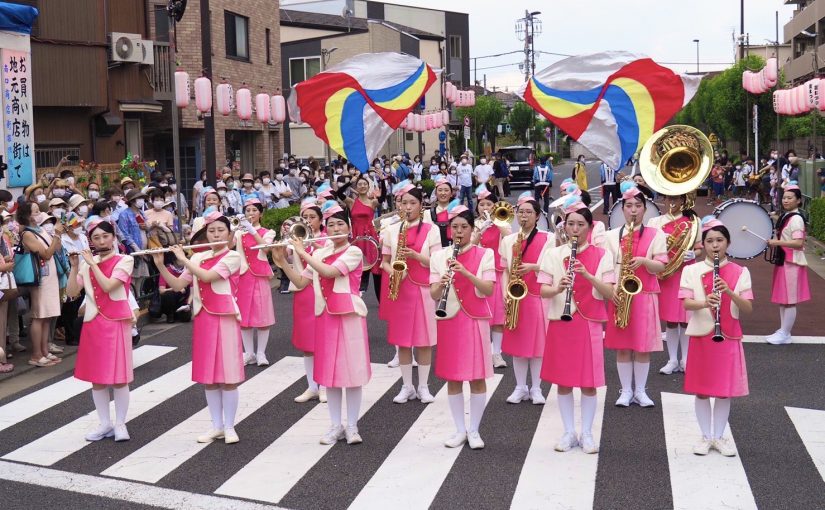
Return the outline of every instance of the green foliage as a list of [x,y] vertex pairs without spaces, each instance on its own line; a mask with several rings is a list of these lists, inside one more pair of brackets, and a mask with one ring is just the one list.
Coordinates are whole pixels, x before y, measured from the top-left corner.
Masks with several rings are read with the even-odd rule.
[[[496,98],[490,95],[482,95],[476,97],[476,103],[473,107],[459,108],[457,112],[458,119],[463,119],[467,115],[471,120],[471,125],[474,135],[471,145],[475,154],[480,154],[479,148],[482,147],[482,135],[486,129],[488,136],[488,140],[494,150],[496,145],[497,127],[501,122],[505,113],[503,104]],[[455,144],[460,148],[459,153],[463,148],[464,141],[461,139]]]
[[435,182],[431,179],[424,179],[420,181],[420,184],[423,190],[427,196],[431,194],[435,186]]
[[561,154],[553,152],[543,152],[537,154],[538,160],[540,160],[546,157],[549,158],[552,164],[555,165],[561,164],[562,160]]
[[811,232],[813,236],[820,240],[825,241],[825,198],[816,198],[810,201],[809,218],[811,228]]
[[265,210],[261,220],[261,225],[265,228],[273,230],[277,233],[278,237],[280,237],[281,224],[287,219],[291,217],[300,215],[300,204],[295,204],[286,208],[278,209],[269,209]]
[[508,116],[508,121],[517,140],[526,145],[530,142],[527,138],[527,130],[534,126],[536,122],[535,111],[523,101],[517,101]]

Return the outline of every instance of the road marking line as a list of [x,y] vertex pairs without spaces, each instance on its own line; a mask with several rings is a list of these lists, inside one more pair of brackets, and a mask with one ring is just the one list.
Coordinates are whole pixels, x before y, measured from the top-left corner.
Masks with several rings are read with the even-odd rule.
[[[753,509],[757,508],[740,456],[724,457],[714,450],[706,456],[693,455],[693,448],[701,436],[695,416],[693,395],[677,394],[663,392],[661,396],[670,478],[675,509],[715,508],[738,509]],[[728,439],[733,442],[732,434]]]
[[[330,450],[329,446],[320,445],[319,439],[329,428],[329,414],[326,406],[316,405],[312,410],[299,420],[252,460],[217,489],[216,494],[275,503],[279,502],[300,479]],[[385,364],[372,364],[372,378],[363,388],[363,397],[360,416],[364,415],[397,381],[400,375],[397,369],[388,368]]]
[[[392,503],[405,508],[428,508],[431,504],[463,448],[446,448],[442,442],[454,432],[454,423],[451,416],[447,396],[446,384],[437,394],[435,402],[429,404],[427,408],[412,425],[407,432],[353,502],[349,509],[370,509],[385,508]],[[488,398],[493,395],[502,378],[501,374],[497,374],[487,381],[487,392]],[[465,413],[470,408],[465,401]],[[469,399],[469,394],[465,392],[465,397]]]
[[[825,344],[825,336],[792,336],[792,344],[813,344],[820,345]],[[765,339],[768,335],[744,335],[743,341],[747,343],[759,343],[766,344]]]
[[[75,453],[90,444],[85,438],[85,434],[97,428],[99,423],[97,412],[93,411],[4,456],[3,459],[24,462],[37,465],[50,466]],[[130,399],[127,417],[127,422],[149,411],[178,393],[196,384],[191,380],[191,362],[142,385],[130,393]],[[110,415],[114,417],[114,402],[110,402]]]
[[278,507],[171,489],[155,487],[137,483],[81,474],[71,473],[43,467],[24,465],[10,462],[0,461],[0,479],[59,490],[156,507],[176,510],[182,508],[194,508],[206,510],[243,510],[280,509]]
[[591,212],[595,212],[595,210],[602,206],[605,200],[601,199],[598,201],[593,205],[589,208]]
[[[44,411],[58,404],[90,389],[91,383],[68,377],[0,407],[0,432],[20,422]],[[133,354],[133,367],[135,368],[148,363],[176,349],[176,347],[145,345],[134,349]]]
[[[122,459],[104,471],[103,475],[152,483],[156,483],[203,449],[209,445],[196,442],[197,436],[210,430],[212,426],[208,408],[205,407],[198,412],[130,455]],[[236,418],[236,425],[240,423],[248,416],[271,400],[304,375],[303,359],[296,357],[285,357],[267,369],[243,383],[240,387],[240,395],[239,406]]]
[[819,410],[789,407],[785,407],[786,410],[821,477],[825,482],[825,411]]
[[[584,454],[580,447],[564,453],[555,452],[554,445],[564,432],[559,413],[558,403],[555,388],[548,397],[522,468],[513,499],[510,506],[514,509],[592,509],[593,505],[598,464],[598,454]],[[597,409],[593,425],[594,438],[599,445],[605,401],[605,388],[598,388],[597,393]],[[576,430],[581,431],[581,414],[578,408],[576,412]],[[554,473],[552,483],[548,483],[548,473]]]

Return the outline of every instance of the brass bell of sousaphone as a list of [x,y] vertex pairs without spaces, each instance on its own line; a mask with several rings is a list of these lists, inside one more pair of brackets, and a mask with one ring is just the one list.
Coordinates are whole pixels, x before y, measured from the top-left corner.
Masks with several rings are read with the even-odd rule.
[[708,138],[698,129],[685,125],[672,125],[657,131],[644,144],[639,159],[640,171],[647,186],[660,194],[674,196],[687,194],[697,189],[707,178],[712,168],[713,148]]

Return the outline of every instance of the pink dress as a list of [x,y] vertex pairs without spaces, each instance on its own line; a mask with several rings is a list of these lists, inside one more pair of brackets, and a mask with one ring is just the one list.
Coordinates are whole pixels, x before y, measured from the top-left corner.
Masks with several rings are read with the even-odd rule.
[[[479,296],[471,281],[462,275],[455,274],[448,298],[447,318],[437,320],[438,352],[435,362],[435,376],[450,381],[468,381],[485,379],[493,376],[489,322],[492,315],[488,298]],[[493,281],[495,275],[493,253],[488,249],[474,246],[458,256],[458,260],[472,273],[487,281]],[[429,283],[438,283],[447,271],[447,259],[452,255],[451,250],[442,250],[432,256]]]
[[[808,275],[807,261],[803,249],[798,250],[784,247],[779,248],[784,254],[784,264],[774,265],[771,302],[782,305],[795,305],[811,299]],[[780,230],[778,238],[784,241],[791,241],[806,238],[806,234],[804,222],[799,214],[788,218]]]
[[356,246],[350,246],[340,253],[332,253],[332,246],[327,246],[318,250],[315,254],[326,264],[331,265],[340,271],[341,275],[335,278],[322,278],[310,267],[304,270],[303,276],[313,280],[311,287],[316,299],[315,312],[317,319],[314,358],[314,379],[320,386],[338,388],[358,387],[365,385],[371,377],[371,370],[366,318],[367,309],[360,297],[359,289],[362,272],[362,254]]
[[[291,339],[293,346],[300,351],[307,353],[313,353],[315,349],[315,344],[316,318],[314,313],[315,305],[315,294],[310,285],[300,290],[293,290],[293,325]],[[297,270],[303,272],[304,268],[300,260],[295,260],[294,264]],[[309,244],[305,248],[308,253],[312,254],[315,249],[315,245]],[[297,259],[297,255],[293,256]]]
[[[688,314],[683,305],[683,301],[679,297],[679,287],[682,271],[685,266],[695,263],[695,261],[689,261],[683,263],[677,271],[665,278],[659,279],[660,291],[658,295],[658,300],[660,319],[667,322],[687,324],[688,319]],[[685,228],[689,228],[691,223],[690,219],[683,216],[678,217],[676,220],[667,222],[670,218],[666,216],[662,216],[652,219],[648,224],[650,226],[659,226],[665,235],[671,235],[679,224],[683,224]],[[653,225],[657,223],[661,225]]]
[[[364,203],[356,197],[351,208],[352,238],[354,240],[360,237],[369,237],[373,239],[377,242],[378,236],[373,223],[375,216],[375,209]],[[379,255],[376,246],[371,243],[364,240],[352,243],[361,250],[364,255],[365,260],[373,261],[378,259]],[[370,272],[377,274],[381,271],[380,264],[375,264]]]
[[[685,392],[703,396],[724,397],[735,397],[749,395],[747,372],[742,341],[742,331],[735,305],[727,294],[722,294],[722,303],[720,315],[721,330],[725,340],[719,342],[713,341],[714,319],[711,310],[706,308],[692,314],[687,330],[690,339],[684,385]],[[702,301],[712,289],[712,268],[709,263],[701,263],[684,271],[681,281],[680,297]],[[720,266],[720,276],[741,298],[753,300],[749,271],[737,264],[726,261]]]
[[[608,320],[606,304],[590,282],[580,275],[575,276],[571,306],[573,320],[568,322],[560,320],[567,292],[556,295],[548,309],[549,322],[541,371],[541,378],[548,382],[568,387],[591,388],[605,386],[603,342],[603,324]],[[577,253],[577,258],[591,274],[608,283],[615,283],[611,255],[604,250],[592,245],[588,245]],[[570,249],[566,244],[550,251],[543,259],[539,283],[553,285],[556,280],[563,278],[567,271]]]
[[[630,350],[637,352],[654,352],[663,350],[658,302],[659,282],[655,274],[651,273],[644,267],[636,268],[635,275],[642,281],[642,290],[632,298],[629,315],[630,319],[625,328],[619,328],[615,322],[615,306],[612,300],[608,303],[608,319],[605,334],[605,347],[609,349]],[[666,240],[660,229],[646,227],[643,232],[636,230],[633,236],[633,256],[639,256],[667,263]],[[620,263],[622,258],[619,242],[624,240],[618,234],[624,233],[624,229],[614,229],[607,233],[607,245],[615,263],[615,273],[618,286],[621,275]]]
[[229,250],[216,255],[211,251],[194,254],[191,260],[205,270],[215,271],[223,278],[210,283],[200,282],[187,268],[180,277],[192,283],[193,311],[192,355],[192,381],[204,384],[236,384],[244,381],[243,354],[240,326],[240,312],[235,299],[239,282],[240,256],[237,252]]
[[492,317],[490,321],[490,326],[502,326],[505,320],[504,293],[502,289],[503,274],[504,268],[499,252],[499,248],[501,240],[501,232],[494,224],[485,230],[481,236],[479,245],[483,248],[490,248],[494,254],[496,276],[494,294],[486,298],[492,312]]
[[[275,324],[274,309],[270,284],[273,274],[264,250],[253,250],[252,247],[258,244],[254,237],[245,231],[237,231],[236,236],[236,248],[241,257],[241,264],[237,300],[241,315],[241,328],[268,328]],[[260,227],[257,231],[266,244],[274,241],[274,232]]]
[[[542,357],[544,353],[548,321],[546,314],[546,303],[540,296],[540,285],[537,280],[538,270],[522,276],[527,286],[527,295],[520,301],[518,322],[513,330],[504,328],[502,344],[502,352],[512,356],[531,358]],[[546,232],[538,231],[528,245],[529,238],[522,241],[522,263],[538,263],[541,255],[550,238]],[[502,264],[506,269],[502,273],[505,280],[502,284],[502,291],[505,295],[509,282],[509,270],[513,255],[512,248],[519,234],[515,233],[505,237],[500,246],[500,252]]]
[[85,262],[81,262],[78,274],[78,283],[84,286],[86,298],[84,321],[81,333],[74,374],[75,378],[96,384],[107,385],[129,384],[133,381],[133,369],[131,328],[133,313],[128,301],[128,289],[130,285],[134,262],[133,257],[122,255],[115,255],[102,262],[96,257],[101,272],[108,278],[114,278],[124,283],[109,294],[102,290],[90,268]]

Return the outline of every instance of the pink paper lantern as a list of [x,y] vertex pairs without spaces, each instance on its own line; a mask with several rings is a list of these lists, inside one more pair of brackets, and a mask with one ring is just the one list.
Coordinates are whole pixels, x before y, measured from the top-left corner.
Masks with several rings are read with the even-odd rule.
[[749,77],[750,71],[745,70],[742,74],[742,88],[747,91],[750,92],[749,88],[750,84],[750,79]]
[[236,111],[239,119],[246,121],[250,120],[252,117],[252,99],[250,89],[243,87],[236,92]]
[[467,106],[474,106],[476,103],[475,96],[475,92],[475,90],[468,91],[468,102]]
[[434,127],[434,120],[432,115],[427,113],[424,117],[425,132],[433,129]]
[[449,125],[450,121],[450,115],[448,110],[442,110],[441,114],[442,118],[442,125]]
[[416,130],[415,129],[415,115],[411,112],[407,114],[405,121],[405,129],[412,131]]
[[399,126],[400,129],[406,129],[407,127],[407,118],[405,117]]
[[269,122],[271,113],[270,108],[270,96],[265,93],[260,93],[255,96],[255,101],[256,117],[259,123],[265,124]]
[[458,94],[458,90],[455,85],[451,82],[447,82],[447,97],[448,101],[452,103],[456,102]]
[[457,89],[456,95],[457,93],[456,98],[455,105],[459,107],[464,107],[465,105],[465,96],[464,91],[458,90]]
[[185,108],[189,105],[191,92],[190,87],[189,76],[187,72],[180,69],[174,72],[175,88],[175,100],[177,108]]
[[415,131],[419,132],[423,132],[425,129],[425,123],[424,118],[423,116],[419,114],[415,114],[415,120],[414,124],[415,128]]
[[199,112],[204,113],[211,111],[212,107],[212,88],[211,79],[204,77],[199,77],[194,81],[195,95],[195,101],[196,107]]
[[808,105],[810,109],[817,108],[819,101],[819,88],[820,80],[817,78],[813,78],[805,83],[803,86],[805,88]]
[[234,91],[231,85],[225,82],[218,85],[216,89],[216,108],[219,113],[224,116],[228,116],[233,108],[234,100]]
[[435,129],[439,129],[443,127],[443,121],[441,112],[437,112],[432,114],[433,118],[434,124],[433,123]]
[[286,118],[286,105],[285,98],[281,95],[273,95],[270,99],[271,115],[272,121],[276,123],[281,123],[285,122]]
[[803,85],[795,87],[796,105],[796,113],[807,113],[810,109],[810,105],[808,101],[808,95],[807,88]]
[[779,114],[781,113],[780,108],[781,110],[780,101],[781,91],[778,91],[778,90],[773,92],[772,98],[772,102],[773,108],[775,113]]
[[772,57],[767,60],[765,68],[763,70],[765,74],[767,80],[774,83],[778,80],[778,72],[777,59]]

